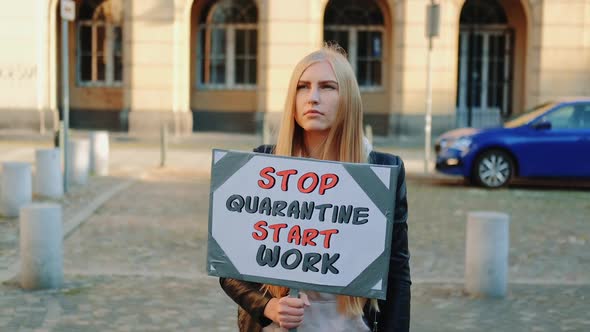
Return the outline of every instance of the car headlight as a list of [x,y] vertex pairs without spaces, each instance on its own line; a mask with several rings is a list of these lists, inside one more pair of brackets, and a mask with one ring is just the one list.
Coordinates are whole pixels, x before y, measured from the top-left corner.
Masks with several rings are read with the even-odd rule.
[[450,145],[451,148],[463,151],[463,152],[468,150],[472,142],[472,141],[471,137],[461,137],[457,139],[451,144]]

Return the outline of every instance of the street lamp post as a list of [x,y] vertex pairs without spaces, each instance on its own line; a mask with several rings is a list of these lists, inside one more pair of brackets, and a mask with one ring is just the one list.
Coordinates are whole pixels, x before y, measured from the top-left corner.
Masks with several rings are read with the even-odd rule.
[[431,2],[427,7],[427,20],[426,33],[428,40],[427,63],[427,74],[426,101],[425,124],[425,144],[424,167],[424,173],[428,173],[431,156],[432,118],[432,58],[433,38],[438,36],[440,23],[439,19],[440,15],[440,5],[434,3],[434,0],[431,0]]
[[69,133],[69,69],[68,22],[75,20],[75,2],[72,0],[61,0],[60,7],[60,11],[62,22],[61,30],[62,39],[61,37],[62,69],[62,93],[63,101],[62,105],[63,123],[63,147],[62,145],[64,172],[63,181],[64,193],[67,193],[68,189],[68,181],[69,167],[70,167],[68,159]]

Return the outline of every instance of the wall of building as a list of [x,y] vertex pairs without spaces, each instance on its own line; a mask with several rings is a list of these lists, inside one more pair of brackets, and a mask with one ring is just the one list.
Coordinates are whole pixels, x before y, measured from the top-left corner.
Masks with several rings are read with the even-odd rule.
[[192,128],[192,117],[188,108],[188,103],[180,103],[179,87],[181,79],[179,72],[181,57],[181,44],[187,42],[186,35],[182,35],[180,30],[183,8],[183,3],[172,1],[150,0],[128,0],[124,9],[125,24],[124,31],[125,36],[124,51],[125,65],[124,76],[126,97],[125,103],[129,110],[129,131],[133,133],[140,133],[157,134],[162,123],[168,126],[175,132],[190,132]]
[[382,78],[382,86],[378,88],[374,91],[361,89],[361,95],[363,103],[364,117],[365,123],[371,125],[375,135],[387,135],[391,134],[391,129],[389,123],[390,119],[390,115],[393,111],[393,96],[391,92],[394,90],[395,82],[397,78],[394,72],[395,64],[395,44],[394,11],[394,2],[382,0],[377,2],[383,14],[385,31],[383,37]]
[[[400,77],[401,81],[394,95],[395,105],[391,123],[394,129],[394,134],[407,135],[421,135],[424,131],[424,116],[426,111],[428,40],[426,36],[426,6],[431,2],[424,0],[397,2],[396,28],[400,34],[396,42],[396,52],[400,53],[401,58],[396,67],[395,75]],[[433,133],[438,133],[454,126],[457,74],[458,28],[461,5],[453,0],[441,1],[440,14],[440,25],[439,36],[433,40],[432,57],[432,95]]]
[[3,43],[0,58],[0,128],[20,129],[25,128],[42,132],[53,129],[56,124],[56,112],[49,107],[49,95],[47,90],[48,70],[47,27],[49,18],[47,1],[35,0],[12,2],[0,12],[0,39]]
[[[257,88],[249,90],[200,90],[195,82],[195,19],[203,0],[123,0],[124,29],[124,80],[121,88],[83,88],[76,84],[74,24],[70,24],[70,101],[73,112],[79,112],[82,126],[100,125],[101,117],[127,124],[130,132],[157,133],[161,124],[165,123],[178,132],[197,130],[233,130],[254,132],[264,127],[267,138],[275,130],[284,106],[287,84],[294,64],[305,55],[322,44],[324,10],[329,0],[258,0],[258,31]],[[513,112],[519,112],[540,102],[561,96],[590,95],[590,0],[557,1],[553,0],[501,0],[511,25],[516,31]],[[56,126],[56,108],[60,105],[59,72],[59,31],[58,0],[24,0],[11,3],[10,9],[0,13],[0,36],[4,43],[0,61],[0,129],[12,126],[51,130]],[[380,0],[386,22],[383,89],[362,92],[367,122],[372,124],[377,134],[419,135],[423,134],[426,91],[426,66],[428,45],[425,36],[426,0]],[[432,61],[434,134],[454,126],[457,80],[459,17],[464,0],[441,0],[441,35],[434,40]]]
[[539,99],[547,100],[562,96],[581,96],[590,94],[590,39],[589,35],[590,15],[590,0],[571,0],[566,2],[562,1],[544,1],[541,14],[542,20],[542,36],[538,46],[540,50],[539,79]]
[[514,30],[514,36],[515,40],[513,45],[514,49],[514,53],[512,95],[512,113],[522,113],[525,108],[525,102],[527,97],[525,92],[526,80],[526,70],[527,66],[526,62],[527,58],[526,55],[530,45],[528,35],[533,32],[529,28],[528,1],[524,1],[502,0],[501,3],[507,16],[509,26]]

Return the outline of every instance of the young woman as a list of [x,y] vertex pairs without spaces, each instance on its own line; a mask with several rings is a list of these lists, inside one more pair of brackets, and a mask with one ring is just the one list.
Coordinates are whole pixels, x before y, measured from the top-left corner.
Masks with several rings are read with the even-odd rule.
[[285,108],[276,146],[261,146],[253,151],[258,152],[347,162],[379,164],[400,166],[394,216],[394,221],[388,282],[387,299],[378,301],[355,297],[303,291],[299,298],[288,298],[288,288],[277,286],[265,285],[221,277],[220,283],[225,292],[239,305],[238,320],[240,331],[283,331],[297,327],[298,332],[313,331],[388,331],[403,332],[409,330],[410,310],[410,286],[409,255],[407,239],[407,206],[405,176],[402,160],[396,156],[372,151],[370,145],[365,143],[362,130],[363,119],[360,92],[353,70],[340,48],[336,46],[327,46],[306,56],[296,65],[289,84]]

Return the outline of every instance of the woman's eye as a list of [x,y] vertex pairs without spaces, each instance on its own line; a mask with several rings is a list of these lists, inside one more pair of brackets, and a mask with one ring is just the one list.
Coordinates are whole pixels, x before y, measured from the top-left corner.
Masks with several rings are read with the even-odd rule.
[[337,88],[336,87],[332,85],[326,85],[321,88],[333,90]]
[[298,85],[296,89],[299,90],[303,88],[306,88],[306,85]]

